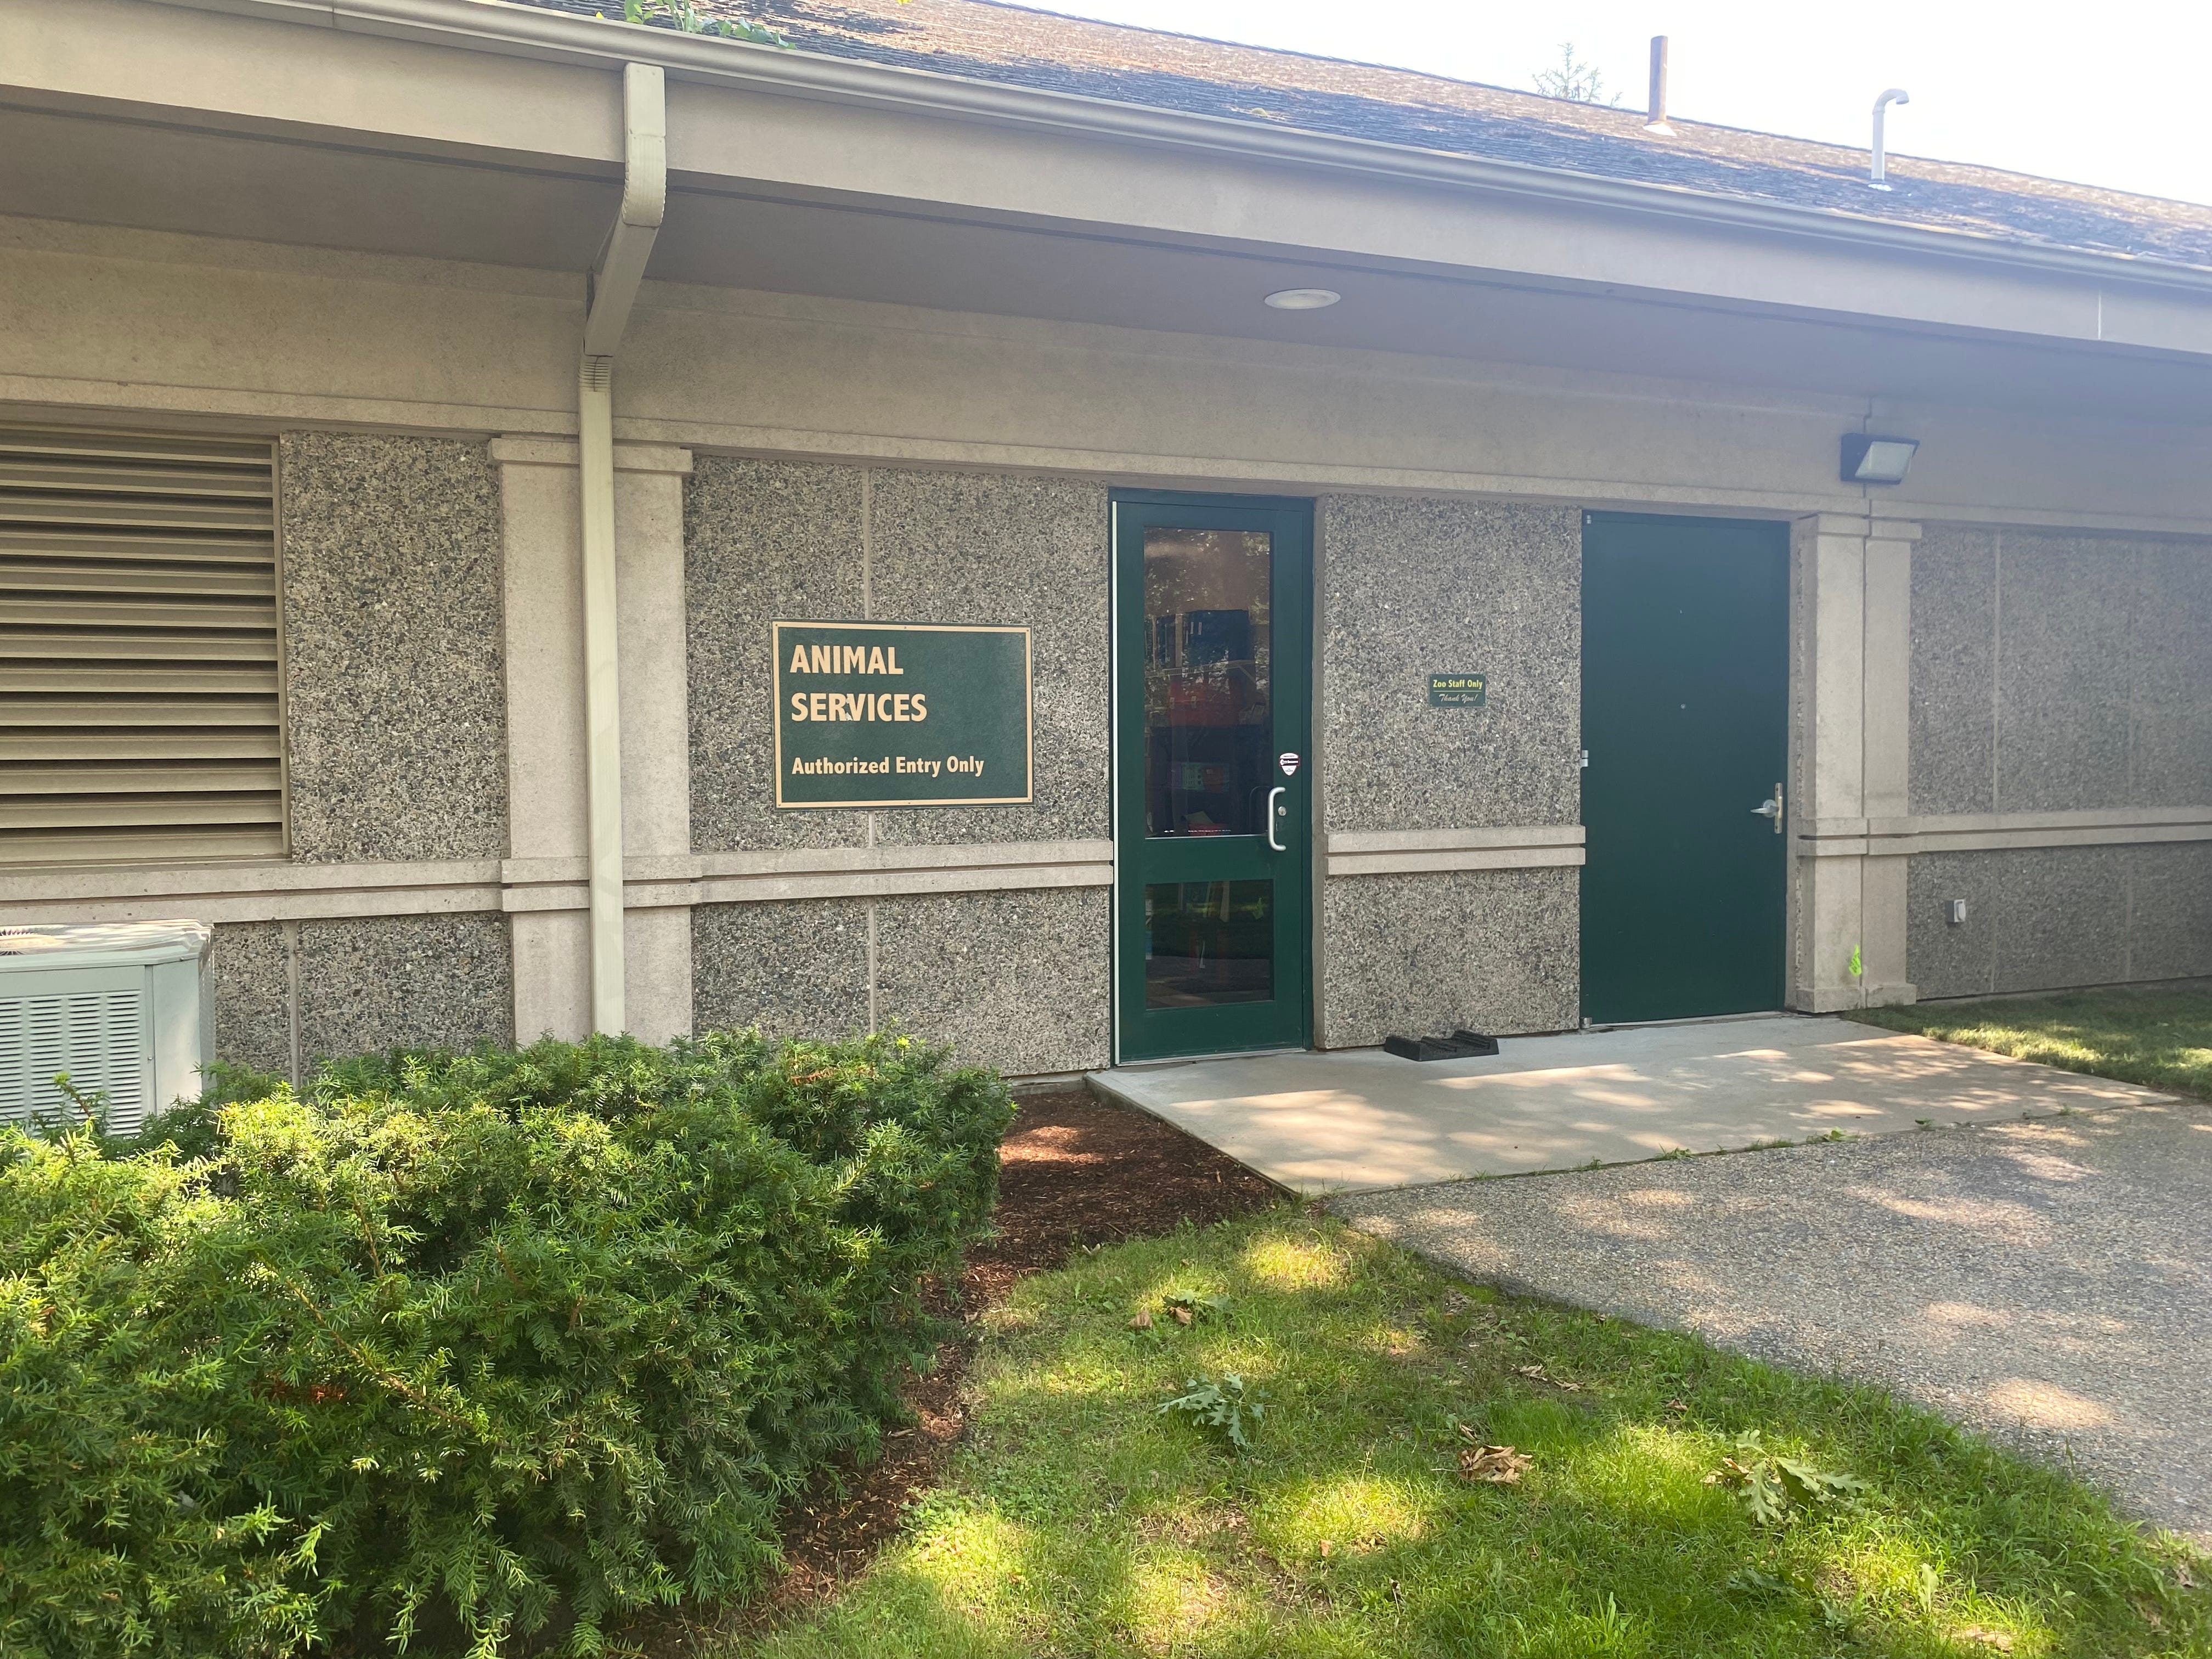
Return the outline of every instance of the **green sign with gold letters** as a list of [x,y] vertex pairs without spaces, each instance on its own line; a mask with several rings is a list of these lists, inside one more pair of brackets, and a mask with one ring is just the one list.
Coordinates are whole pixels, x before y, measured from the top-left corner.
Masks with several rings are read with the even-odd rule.
[[1428,702],[1431,707],[1485,707],[1486,700],[1486,674],[1468,672],[1431,672],[1427,677]]
[[1013,805],[1032,800],[1032,672],[1030,629],[1019,627],[868,623],[775,622],[771,629],[775,668],[775,803],[781,808]]

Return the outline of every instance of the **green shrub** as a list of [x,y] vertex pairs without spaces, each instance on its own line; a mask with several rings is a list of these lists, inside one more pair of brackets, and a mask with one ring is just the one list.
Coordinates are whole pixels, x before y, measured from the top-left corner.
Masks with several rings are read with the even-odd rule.
[[999,1081],[899,1038],[774,1047],[754,1035],[718,1033],[660,1050],[625,1038],[540,1043],[518,1053],[405,1053],[331,1066],[307,1090],[185,1109],[127,1144],[0,1131],[0,1652],[57,1659],[97,1654],[266,1659],[352,1640],[365,1650],[598,1652],[610,1616],[648,1601],[742,1594],[775,1561],[778,1507],[839,1453],[873,1456],[904,1365],[926,1364],[940,1332],[921,1293],[987,1225],[1011,1103]]

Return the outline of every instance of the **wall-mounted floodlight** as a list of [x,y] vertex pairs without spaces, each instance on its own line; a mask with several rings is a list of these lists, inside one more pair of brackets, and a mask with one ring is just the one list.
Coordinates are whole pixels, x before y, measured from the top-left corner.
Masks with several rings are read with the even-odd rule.
[[1874,104],[1870,179],[1871,188],[1886,191],[1893,187],[1887,182],[1887,160],[1885,127],[1887,106],[1892,103],[1910,104],[1910,95],[1905,89],[1892,88],[1882,92]]
[[1840,477],[1846,483],[1890,485],[1903,483],[1919,443],[1917,440],[1853,433],[1842,435]]

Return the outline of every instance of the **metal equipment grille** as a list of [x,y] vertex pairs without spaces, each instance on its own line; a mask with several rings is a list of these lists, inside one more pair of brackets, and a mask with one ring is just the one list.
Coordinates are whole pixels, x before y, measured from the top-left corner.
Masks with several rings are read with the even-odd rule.
[[139,861],[281,856],[285,848],[274,519],[274,454],[269,441],[0,426],[0,862]]
[[0,1121],[26,1125],[75,1121],[79,1110],[53,1084],[57,1074],[66,1074],[80,1096],[104,1097],[104,1123],[112,1133],[131,1133],[144,1117],[148,1094],[147,1013],[141,989],[108,988],[0,998]]

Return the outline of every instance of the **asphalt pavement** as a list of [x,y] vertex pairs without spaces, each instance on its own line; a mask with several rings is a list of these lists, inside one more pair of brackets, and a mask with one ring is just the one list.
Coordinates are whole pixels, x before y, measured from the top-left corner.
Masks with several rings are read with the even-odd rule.
[[1358,1227],[1391,1237],[1469,1277],[1702,1335],[1719,1345],[1794,1367],[1870,1380],[2107,1487],[2127,1510],[2212,1547],[2212,1104],[2167,1101],[2025,1121],[1931,1128],[1878,1138],[1513,1178],[1465,1181],[1341,1196],[1331,1206]]

